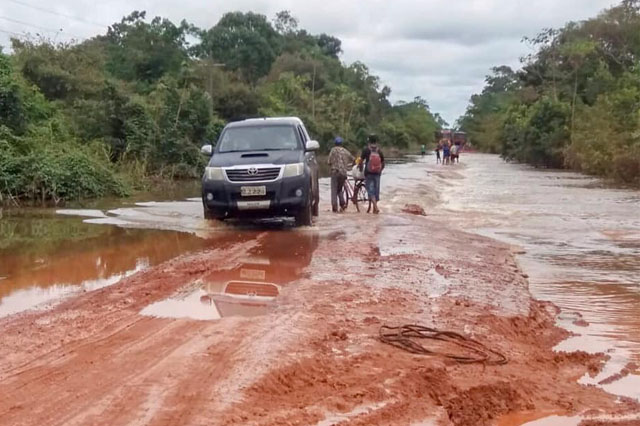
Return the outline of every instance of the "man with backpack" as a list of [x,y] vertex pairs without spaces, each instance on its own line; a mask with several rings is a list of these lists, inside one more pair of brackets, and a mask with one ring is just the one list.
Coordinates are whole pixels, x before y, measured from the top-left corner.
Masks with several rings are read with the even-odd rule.
[[368,145],[363,151],[361,156],[363,163],[365,178],[365,184],[369,198],[373,206],[373,213],[378,215],[379,211],[377,204],[379,200],[380,192],[380,188],[381,174],[384,169],[385,165],[384,155],[378,146],[378,139],[377,135],[370,135],[368,138]]
[[344,199],[344,193],[343,188],[348,176],[348,172],[349,168],[354,161],[354,158],[351,153],[342,146],[343,142],[342,138],[338,136],[335,139],[335,146],[330,150],[328,161],[331,171],[331,202],[333,212],[338,212],[338,203],[339,201],[340,211],[344,210],[346,207],[347,200]]

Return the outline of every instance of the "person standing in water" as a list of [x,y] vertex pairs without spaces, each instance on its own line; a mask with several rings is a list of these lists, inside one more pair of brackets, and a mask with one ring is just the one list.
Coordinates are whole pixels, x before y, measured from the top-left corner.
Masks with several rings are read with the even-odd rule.
[[384,155],[377,145],[379,141],[377,135],[370,135],[368,138],[368,145],[362,152],[361,159],[362,157],[365,177],[365,186],[370,200],[373,206],[373,214],[379,214],[378,204],[380,197],[380,192],[381,174],[385,167]]
[[446,165],[450,164],[450,143],[448,140],[444,140],[443,143],[443,156],[442,163]]
[[343,144],[343,139],[339,136],[335,138],[335,146],[330,150],[328,161],[331,171],[331,196],[332,212],[338,212],[338,204],[341,212],[346,208],[347,199],[345,201],[343,188],[347,179],[349,166],[353,164],[355,160],[352,154],[342,146]]
[[451,163],[454,164],[455,164],[457,159],[458,159],[458,154],[459,146],[455,144],[454,143],[451,147],[450,152]]
[[437,164],[442,163],[440,151],[442,148],[441,142],[438,142],[436,146],[435,152],[436,154],[436,160]]

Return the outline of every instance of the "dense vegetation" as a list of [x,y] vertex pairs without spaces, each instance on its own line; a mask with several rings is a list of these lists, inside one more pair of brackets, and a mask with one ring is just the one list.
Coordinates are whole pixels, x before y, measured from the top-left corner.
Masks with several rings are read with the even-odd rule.
[[146,21],[144,12],[134,12],[109,28],[107,33],[79,43],[55,44],[43,40],[36,43],[13,39],[11,54],[0,54],[0,202],[17,202],[22,199],[55,200],[123,194],[153,178],[194,178],[199,176],[205,160],[199,153],[199,147],[207,141],[214,141],[227,121],[255,116],[299,115],[325,151],[338,133],[355,149],[361,145],[370,131],[379,133],[385,145],[405,149],[431,141],[433,133],[439,125],[422,98],[392,106],[389,101],[390,90],[362,63],[344,64],[340,61],[341,41],[329,35],[312,35],[298,27],[297,21],[287,12],[280,12],[271,23],[264,15],[235,12],[227,14],[211,29],[197,28],[183,21],[179,26],[162,17]]
[[490,152],[501,153],[505,159],[552,167],[566,167],[631,183],[640,183],[640,0],[625,0],[619,5],[604,11],[598,17],[581,22],[572,22],[559,29],[547,29],[534,38],[524,40],[536,47],[536,52],[522,59],[523,67],[517,72],[506,66],[496,67],[486,81],[486,85],[481,94],[474,95],[466,113],[459,121],[460,126],[467,131],[476,147]]

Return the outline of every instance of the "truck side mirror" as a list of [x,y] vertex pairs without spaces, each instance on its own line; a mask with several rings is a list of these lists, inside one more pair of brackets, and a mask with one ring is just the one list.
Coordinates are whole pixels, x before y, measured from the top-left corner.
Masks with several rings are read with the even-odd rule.
[[312,140],[306,142],[306,151],[316,151],[320,149],[320,145],[318,141]]
[[201,147],[201,151],[200,149],[201,154],[208,156],[212,156],[213,154],[213,146],[209,144]]

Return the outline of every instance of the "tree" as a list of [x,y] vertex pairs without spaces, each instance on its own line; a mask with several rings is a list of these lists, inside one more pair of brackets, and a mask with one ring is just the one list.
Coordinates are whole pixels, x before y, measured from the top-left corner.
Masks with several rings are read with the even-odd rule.
[[108,55],[106,68],[113,75],[128,81],[140,81],[148,83],[155,82],[165,75],[170,74],[174,75],[178,73],[184,61],[188,59],[186,37],[190,26],[185,22],[178,26],[166,19],[156,17],[149,23],[145,22],[146,12],[134,11],[117,23],[110,26],[106,36],[97,39],[106,44]]
[[295,35],[298,31],[298,20],[291,15],[290,11],[284,10],[277,13],[275,18],[273,21],[273,25],[276,31],[280,34],[285,36],[288,35]]
[[273,62],[280,52],[281,37],[273,28],[264,15],[253,13],[232,12],[224,15],[216,25],[207,31],[201,34],[202,39],[198,50],[201,58],[212,58],[225,64],[228,69],[239,71],[246,81],[255,84],[258,78],[265,76],[269,71]]
[[333,58],[338,59],[340,55],[343,51],[341,45],[342,44],[341,40],[337,38],[323,33],[317,37],[317,43],[321,50],[323,54]]

